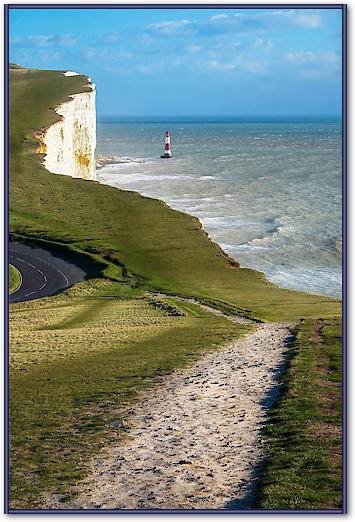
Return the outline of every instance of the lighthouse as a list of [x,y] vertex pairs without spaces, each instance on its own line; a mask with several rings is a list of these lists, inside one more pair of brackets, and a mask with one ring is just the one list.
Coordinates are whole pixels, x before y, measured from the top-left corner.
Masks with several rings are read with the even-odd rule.
[[168,129],[165,134],[165,144],[164,155],[161,156],[161,158],[171,158],[171,154],[170,139],[170,133]]

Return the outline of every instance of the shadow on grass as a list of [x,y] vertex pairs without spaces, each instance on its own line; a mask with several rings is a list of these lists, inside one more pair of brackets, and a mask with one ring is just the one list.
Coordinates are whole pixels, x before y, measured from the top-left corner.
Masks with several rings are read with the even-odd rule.
[[[244,496],[238,499],[232,499],[225,505],[225,509],[230,510],[250,510],[258,509],[257,505],[259,497],[259,491],[268,459],[264,456],[257,464],[253,471],[249,482],[244,484],[245,490]],[[275,385],[270,388],[261,401],[261,405],[263,409],[270,410],[277,401],[281,394],[283,385],[282,384],[282,377],[288,365],[289,359],[292,355],[288,350],[294,339],[294,334],[290,333],[284,340],[284,348],[283,357],[281,361],[274,370]],[[259,422],[259,426],[265,426],[269,424],[271,420],[267,419],[264,421]]]

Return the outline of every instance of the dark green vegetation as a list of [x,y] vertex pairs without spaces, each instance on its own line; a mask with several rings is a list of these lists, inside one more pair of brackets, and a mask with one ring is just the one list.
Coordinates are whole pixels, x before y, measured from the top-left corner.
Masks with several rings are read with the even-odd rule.
[[188,215],[172,210],[160,201],[144,198],[136,193],[123,191],[93,182],[48,173],[40,164],[41,155],[35,153],[36,145],[35,131],[44,128],[58,118],[48,107],[54,107],[73,93],[82,90],[86,80],[82,76],[64,77],[59,71],[11,70],[10,103],[11,133],[10,170],[10,232],[36,239],[42,238],[65,246],[69,254],[75,256],[79,250],[102,262],[102,275],[117,279],[123,276],[146,286],[175,294],[189,295],[224,303],[229,307],[237,307],[241,314],[265,320],[295,319],[308,316],[325,316],[340,314],[340,302],[332,299],[281,289],[266,280],[263,274],[249,269],[241,269],[215,244],[208,239],[197,220]]
[[[30,508],[42,505],[46,493],[58,492],[67,494],[71,486],[85,474],[88,457],[102,449],[103,445],[124,436],[125,430],[111,429],[110,422],[121,417],[140,391],[159,382],[160,376],[188,364],[204,352],[212,350],[244,332],[248,328],[209,314],[196,305],[179,300],[179,296],[192,296],[229,314],[237,313],[260,320],[285,320],[322,317],[323,332],[331,316],[340,315],[340,301],[281,289],[266,280],[262,273],[241,268],[209,240],[196,219],[171,209],[161,202],[93,182],[48,173],[40,163],[44,156],[36,152],[39,133],[59,118],[52,109],[71,94],[85,90],[86,78],[81,76],[64,77],[60,71],[42,71],[12,68],[10,72],[10,232],[23,241],[34,241],[65,254],[84,267],[91,279],[59,296],[11,306],[10,344],[11,416],[11,502],[12,508]],[[170,298],[162,299],[152,294],[158,290],[171,294]]]
[[104,299],[96,297],[105,291],[105,283],[95,281],[78,285],[87,294],[86,298],[76,296],[80,290],[71,290],[59,297],[44,299],[12,306],[11,315],[11,501],[12,508],[32,508],[42,505],[46,494],[67,494],[71,486],[85,475],[88,458],[102,449],[101,445],[116,441],[125,435],[126,430],[111,427],[109,423],[125,417],[130,401],[137,398],[137,394],[149,386],[159,385],[161,376],[189,364],[202,354],[216,349],[222,344],[249,330],[248,326],[237,326],[222,317],[216,317],[193,305],[189,306],[175,298],[174,303],[149,296]]
[[265,429],[269,448],[268,461],[261,487],[259,507],[266,509],[341,509],[342,499],[342,450],[341,446],[342,392],[342,357],[341,322],[337,319],[320,319],[301,322],[296,330],[296,335],[285,374],[282,395],[271,412],[271,424]]
[[21,284],[21,275],[17,268],[10,264],[9,267],[9,292],[10,294],[14,292],[18,289]]

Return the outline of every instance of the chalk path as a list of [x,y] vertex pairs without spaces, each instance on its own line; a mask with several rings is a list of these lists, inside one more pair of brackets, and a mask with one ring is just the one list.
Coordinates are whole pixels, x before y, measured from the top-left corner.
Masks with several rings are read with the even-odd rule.
[[90,476],[80,485],[80,495],[65,508],[136,509],[199,509],[248,508],[255,478],[253,471],[263,455],[262,426],[267,416],[267,409],[273,401],[277,389],[276,378],[282,364],[287,340],[290,334],[290,325],[282,323],[259,324],[255,331],[215,353],[206,355],[188,369],[175,372],[160,386],[149,391],[129,412],[127,423],[131,427],[129,439],[119,446],[107,448],[106,452],[92,460]]

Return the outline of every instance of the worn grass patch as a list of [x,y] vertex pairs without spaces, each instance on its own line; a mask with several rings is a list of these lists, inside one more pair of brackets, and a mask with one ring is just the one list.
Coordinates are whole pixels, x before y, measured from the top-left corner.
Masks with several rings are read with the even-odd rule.
[[306,320],[298,326],[285,375],[281,398],[272,410],[270,424],[265,431],[269,447],[268,460],[261,485],[259,507],[265,509],[341,509],[342,505],[342,361],[341,323],[337,318],[324,320]]
[[10,264],[9,267],[9,293],[11,294],[15,292],[20,286],[22,281],[21,275],[17,268]]
[[223,318],[203,312],[199,315],[183,306],[180,310],[178,300],[167,309],[158,307],[148,298],[83,298],[75,296],[64,295],[15,305],[11,309],[10,413],[11,417],[11,508],[35,508],[42,505],[46,494],[59,493],[65,495],[76,482],[85,475],[89,457],[101,450],[103,446],[124,436],[124,430],[109,428],[109,423],[123,416],[129,402],[137,400],[137,394],[149,386],[158,385],[162,376],[190,364],[199,356],[248,331],[248,327],[237,326]]

